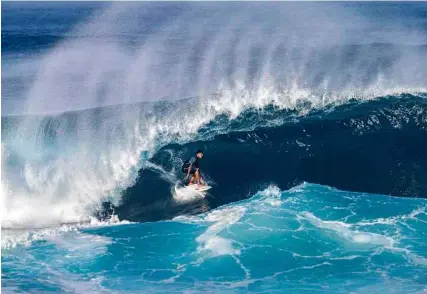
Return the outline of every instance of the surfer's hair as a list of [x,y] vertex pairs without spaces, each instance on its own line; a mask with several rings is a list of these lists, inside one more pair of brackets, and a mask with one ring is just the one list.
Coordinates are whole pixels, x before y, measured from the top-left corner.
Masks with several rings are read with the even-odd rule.
[[203,153],[202,150],[198,149],[200,150],[197,150],[196,154]]

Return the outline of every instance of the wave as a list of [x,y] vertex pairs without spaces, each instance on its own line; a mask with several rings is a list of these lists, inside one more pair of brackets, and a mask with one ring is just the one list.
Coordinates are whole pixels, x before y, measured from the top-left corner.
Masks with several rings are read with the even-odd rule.
[[[45,291],[52,288],[58,291],[68,291],[74,287],[86,285],[90,291],[109,292],[141,292],[159,293],[180,292],[190,289],[198,292],[206,290],[226,293],[257,292],[275,292],[286,287],[296,293],[310,291],[347,292],[384,291],[395,293],[419,293],[425,289],[425,270],[427,266],[426,244],[419,241],[426,232],[425,228],[427,203],[425,199],[391,197],[364,193],[353,193],[315,184],[304,183],[284,192],[274,185],[255,193],[248,199],[226,205],[196,216],[181,216],[168,221],[122,225],[112,227],[92,228],[69,232],[41,241],[35,241],[31,247],[2,251],[2,269],[10,274],[3,277],[2,290],[12,289]],[[11,274],[19,271],[21,280],[32,277],[32,282],[25,285],[10,279]],[[49,272],[49,281],[33,278],[42,276]],[[65,280],[80,282],[73,286]]]
[[[295,100],[294,107],[288,107],[267,99],[264,104],[254,104],[252,99],[242,100],[237,112],[232,96],[214,96],[208,104],[192,99],[175,102],[143,103],[138,105],[124,105],[62,114],[58,116],[8,117],[2,118],[3,149],[2,184],[5,191],[2,195],[2,228],[45,227],[62,223],[86,222],[103,210],[104,203],[110,203],[121,219],[146,220],[169,218],[183,211],[200,211],[240,199],[272,180],[285,189],[301,181],[308,180],[353,190],[398,195],[423,196],[427,190],[422,179],[426,175],[422,168],[425,157],[420,151],[425,144],[425,97],[421,96],[404,95],[374,100],[363,103],[353,99],[341,106],[337,103],[318,108],[307,100]],[[179,170],[182,159],[201,146],[207,153],[205,173],[218,184],[214,189],[228,198],[216,198],[207,203],[178,206],[170,202],[170,186],[180,178]],[[222,171],[224,163],[234,177],[231,184],[227,174]],[[392,146],[396,140],[401,141],[401,147]],[[287,95],[277,101],[289,101]],[[349,162],[349,153],[356,159]],[[392,149],[384,148],[388,141]]]

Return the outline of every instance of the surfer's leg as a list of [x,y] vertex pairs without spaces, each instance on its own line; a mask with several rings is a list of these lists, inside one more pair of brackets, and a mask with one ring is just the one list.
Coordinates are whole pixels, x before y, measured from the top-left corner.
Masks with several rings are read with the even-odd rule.
[[196,181],[197,179],[197,183],[200,187],[201,182],[200,184],[200,174],[198,170],[196,170],[195,175]]
[[190,171],[191,177],[189,184],[190,185],[194,184],[194,181],[196,177],[197,179],[196,174],[196,170],[192,168]]

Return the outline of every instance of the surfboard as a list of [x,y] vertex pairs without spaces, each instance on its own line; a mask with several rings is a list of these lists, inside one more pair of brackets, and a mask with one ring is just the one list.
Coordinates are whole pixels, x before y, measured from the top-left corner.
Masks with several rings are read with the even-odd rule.
[[182,186],[178,184],[176,184],[172,193],[173,194],[173,198],[178,202],[182,203],[196,201],[205,198],[208,190],[212,187],[210,186],[205,186],[203,185],[199,188],[197,184],[195,184],[188,186]]
[[207,185],[201,185],[199,188],[197,184],[191,184],[193,185],[186,186],[186,188],[194,190],[200,192],[205,192],[212,188],[211,186]]

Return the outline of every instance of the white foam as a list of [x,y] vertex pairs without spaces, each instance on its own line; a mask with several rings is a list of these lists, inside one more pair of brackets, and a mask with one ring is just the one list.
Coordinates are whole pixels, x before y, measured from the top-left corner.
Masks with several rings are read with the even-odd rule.
[[178,203],[187,203],[206,198],[206,194],[189,188],[176,185],[173,188],[172,193],[174,200]]
[[210,257],[214,257],[224,255],[236,255],[240,254],[240,250],[233,247],[233,241],[229,239],[219,236],[219,234],[242,218],[245,213],[246,209],[240,205],[232,207],[216,210],[206,215],[202,221],[213,222],[203,234],[199,236],[196,240],[199,244],[198,249],[198,253],[203,254],[203,258]]
[[50,235],[45,237],[50,243],[55,244],[56,247],[66,249],[68,254],[64,257],[68,260],[73,259],[85,259],[85,260],[93,258],[98,255],[106,254],[107,250],[107,246],[112,243],[111,238],[94,234],[90,234],[84,233],[80,231],[76,231],[71,234],[64,234]]
[[385,246],[392,247],[394,243],[393,239],[382,235],[368,232],[362,232],[355,230],[351,229],[352,225],[339,221],[325,221],[318,218],[311,213],[305,212],[301,214],[313,225],[319,228],[326,229],[334,231],[341,237],[347,240],[352,242],[361,244],[380,245]]
[[281,197],[282,193],[280,189],[276,186],[272,185],[260,193],[263,197],[264,196],[262,201],[272,206],[276,206],[278,207],[282,205]]
[[424,257],[416,254],[414,253],[410,250],[406,248],[392,247],[387,248],[387,249],[393,252],[396,252],[404,255],[408,260],[414,264],[422,266],[427,267],[427,258]]
[[9,249],[18,246],[30,246],[33,242],[41,240],[49,239],[53,239],[53,238],[68,232],[76,232],[82,229],[102,227],[106,226],[121,225],[132,224],[128,221],[119,221],[118,216],[112,216],[110,220],[106,221],[100,221],[94,218],[92,218],[90,222],[70,224],[64,224],[60,226],[56,227],[35,229],[1,229],[1,249]]

